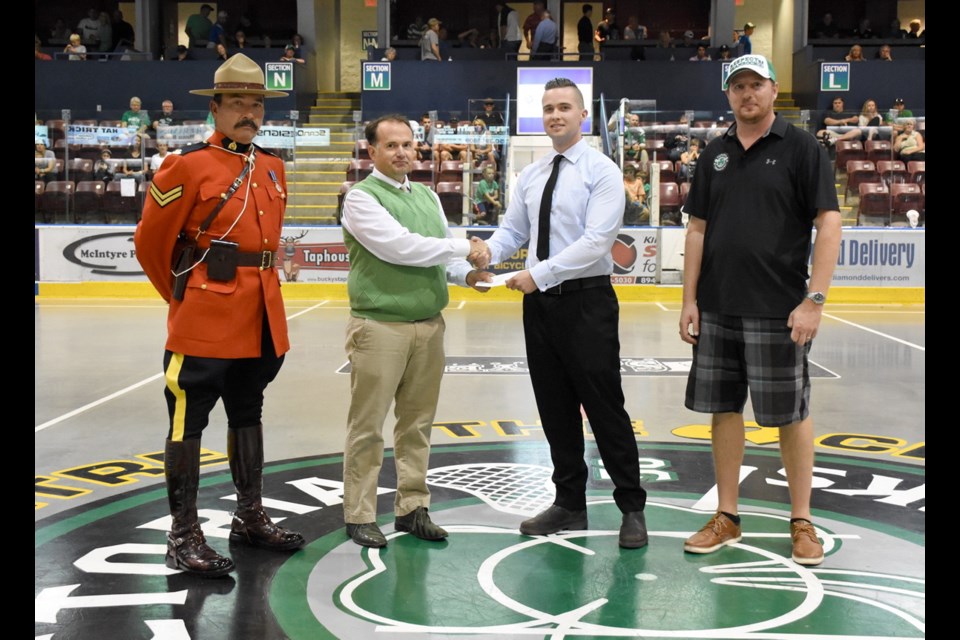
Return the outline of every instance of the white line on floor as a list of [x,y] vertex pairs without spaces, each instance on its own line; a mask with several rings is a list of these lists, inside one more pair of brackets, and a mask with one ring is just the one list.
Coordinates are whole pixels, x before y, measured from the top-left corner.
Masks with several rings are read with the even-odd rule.
[[891,340],[921,351],[925,351],[925,347],[909,342],[881,332],[847,320],[838,317],[831,314],[824,313],[823,316],[860,329]]

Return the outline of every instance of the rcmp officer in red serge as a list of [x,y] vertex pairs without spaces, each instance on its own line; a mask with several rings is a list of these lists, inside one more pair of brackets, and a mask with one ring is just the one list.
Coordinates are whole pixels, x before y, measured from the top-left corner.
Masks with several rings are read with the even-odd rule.
[[216,401],[222,398],[228,421],[228,456],[239,503],[231,524],[230,542],[286,551],[303,546],[303,536],[275,525],[265,513],[261,503],[263,449],[261,414],[265,387],[276,377],[289,346],[285,313],[275,264],[286,203],[286,187],[283,161],[252,143],[264,118],[264,99],[287,94],[265,89],[263,71],[248,57],[236,53],[215,72],[215,88],[190,92],[209,97],[216,130],[207,142],[184,148],[179,155],[171,155],[154,178],[134,238],[138,259],[154,287],[170,305],[164,366],[170,426],[165,449],[165,471],[172,522],[166,557],[166,566],[209,578],[224,575],[233,569],[233,561],[207,546],[197,515],[201,435]]

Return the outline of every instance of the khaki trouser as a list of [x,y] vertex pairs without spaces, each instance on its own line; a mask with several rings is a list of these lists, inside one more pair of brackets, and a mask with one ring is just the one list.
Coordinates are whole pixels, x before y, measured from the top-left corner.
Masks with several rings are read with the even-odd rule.
[[426,483],[431,433],[445,361],[443,341],[445,325],[441,314],[429,319],[415,322],[387,322],[351,317],[347,327],[346,350],[351,366],[351,397],[344,454],[344,522],[357,524],[375,522],[379,475],[384,452],[383,427],[391,403],[395,401],[394,452],[397,480],[394,508],[396,515],[405,515],[419,506],[429,507],[430,495]]

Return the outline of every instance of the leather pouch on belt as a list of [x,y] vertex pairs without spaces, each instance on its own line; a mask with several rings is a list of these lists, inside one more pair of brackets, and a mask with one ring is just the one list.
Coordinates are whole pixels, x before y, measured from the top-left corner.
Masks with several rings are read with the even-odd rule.
[[210,248],[204,261],[207,265],[207,275],[210,280],[226,282],[233,280],[236,276],[239,254],[238,243],[213,239],[210,244]]

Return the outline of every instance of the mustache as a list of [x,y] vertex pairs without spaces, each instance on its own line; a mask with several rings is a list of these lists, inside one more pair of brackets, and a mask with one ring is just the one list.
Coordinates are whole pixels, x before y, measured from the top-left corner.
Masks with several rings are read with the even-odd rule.
[[248,126],[252,128],[256,131],[259,130],[259,126],[254,120],[244,118],[236,123],[235,128],[244,126]]

